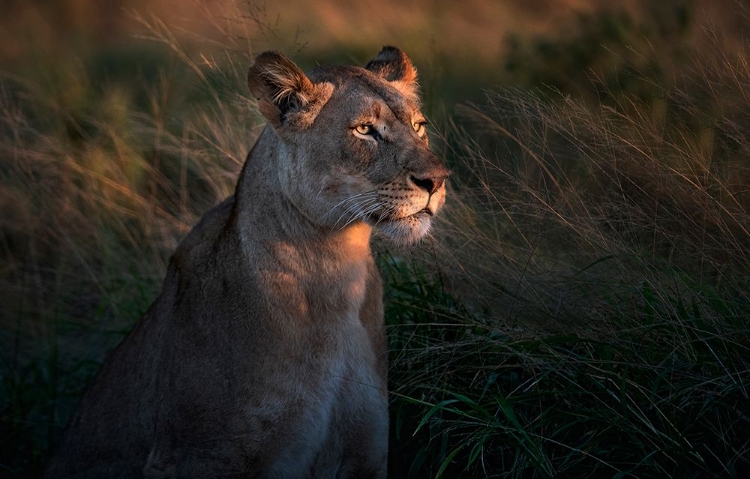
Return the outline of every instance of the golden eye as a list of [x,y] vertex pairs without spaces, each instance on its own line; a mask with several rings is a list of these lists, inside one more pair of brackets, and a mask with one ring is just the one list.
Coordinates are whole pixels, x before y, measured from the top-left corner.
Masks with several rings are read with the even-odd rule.
[[366,124],[356,125],[355,130],[356,132],[362,135],[368,135],[372,134],[374,130],[373,129],[372,125],[371,125]]
[[428,123],[425,121],[419,121],[412,124],[415,131],[419,136],[423,136],[425,132],[425,125]]

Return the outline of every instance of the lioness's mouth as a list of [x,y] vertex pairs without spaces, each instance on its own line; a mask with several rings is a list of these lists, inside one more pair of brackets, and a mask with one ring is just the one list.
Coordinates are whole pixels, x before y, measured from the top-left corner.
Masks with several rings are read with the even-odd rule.
[[369,224],[375,227],[396,243],[402,245],[413,244],[425,236],[431,227],[432,219],[430,212],[425,210],[421,210],[406,216],[398,216],[383,217],[379,218],[376,214],[373,220],[380,220],[378,221],[367,220]]
[[433,217],[434,215],[427,207],[414,213],[404,216],[386,215],[375,213],[368,214],[365,218],[366,222],[374,226],[390,223],[408,222],[412,220],[419,220],[423,218]]

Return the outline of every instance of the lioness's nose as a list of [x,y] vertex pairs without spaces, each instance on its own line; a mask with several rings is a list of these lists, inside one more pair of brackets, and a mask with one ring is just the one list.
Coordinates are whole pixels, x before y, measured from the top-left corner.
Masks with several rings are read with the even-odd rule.
[[412,175],[411,180],[415,185],[425,190],[430,194],[434,193],[442,187],[447,176],[447,172],[442,171],[438,172],[432,172],[422,175]]

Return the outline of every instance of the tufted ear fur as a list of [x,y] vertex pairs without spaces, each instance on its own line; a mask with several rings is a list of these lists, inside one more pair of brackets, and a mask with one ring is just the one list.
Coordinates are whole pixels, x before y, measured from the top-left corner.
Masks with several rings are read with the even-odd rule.
[[418,92],[417,75],[417,71],[408,57],[402,50],[397,47],[391,46],[384,46],[376,57],[368,63],[365,68],[391,83],[403,93],[409,96],[416,97]]
[[280,53],[273,51],[267,51],[257,56],[255,62],[248,70],[248,85],[251,92],[258,101],[260,112],[276,129],[290,122],[302,127],[307,127],[313,122],[323,104],[330,98],[333,86],[327,83],[313,84],[305,74],[289,59]]

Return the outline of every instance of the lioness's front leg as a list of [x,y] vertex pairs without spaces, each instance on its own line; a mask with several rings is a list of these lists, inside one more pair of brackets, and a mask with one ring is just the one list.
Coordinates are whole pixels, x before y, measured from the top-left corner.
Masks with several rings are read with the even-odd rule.
[[388,430],[389,419],[388,414],[387,372],[388,358],[387,339],[384,332],[382,279],[373,260],[368,267],[368,277],[365,298],[360,311],[360,321],[367,335],[367,342],[371,347],[372,354],[365,357],[357,378],[346,384],[344,397],[357,398],[365,408],[354,408],[348,412],[353,420],[343,429],[347,431],[343,463],[337,477],[344,478],[385,478],[387,474]]

